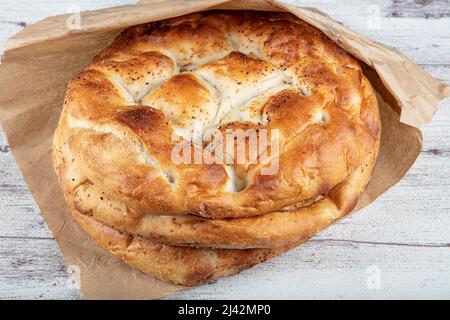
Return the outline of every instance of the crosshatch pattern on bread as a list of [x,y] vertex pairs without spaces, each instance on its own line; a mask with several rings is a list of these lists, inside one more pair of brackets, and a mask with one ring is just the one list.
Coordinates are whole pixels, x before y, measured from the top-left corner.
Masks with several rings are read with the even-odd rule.
[[[189,15],[165,21],[136,26],[125,30],[111,45],[96,56],[88,67],[71,81],[54,142],[54,164],[73,215],[91,237],[113,254],[134,266],[159,278],[186,285],[195,285],[238,272],[295,246],[351,211],[355,206],[372,173],[379,147],[381,130],[376,97],[357,60],[330,40],[320,31],[289,14],[280,13],[214,11]],[[269,158],[277,157],[277,169],[270,174],[263,173],[271,163],[266,161],[179,163],[173,161],[173,151],[179,141],[191,139],[190,149],[201,153],[203,159],[215,159],[218,142],[202,140],[202,135],[210,129],[225,133],[237,129],[245,130],[254,129],[256,135],[277,130],[277,151],[271,150]]]

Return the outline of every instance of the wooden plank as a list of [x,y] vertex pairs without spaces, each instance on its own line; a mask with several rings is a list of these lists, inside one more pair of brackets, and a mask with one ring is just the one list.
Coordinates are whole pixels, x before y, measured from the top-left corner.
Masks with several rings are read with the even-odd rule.
[[[407,54],[418,63],[427,64],[450,64],[450,56],[446,53],[450,52],[450,36],[448,32],[450,28],[450,18],[434,19],[409,18],[392,18],[382,10],[387,4],[381,5],[379,28],[375,28],[369,23],[370,13],[360,9],[370,7],[370,1],[365,5],[355,5],[354,1],[348,1],[347,11],[338,11],[334,13],[332,7],[328,1],[319,1],[316,6],[323,10],[352,29],[374,40],[381,41]],[[21,0],[16,7],[20,8],[12,12],[1,9],[7,7],[5,0],[0,0],[0,26],[4,29],[0,34],[0,46],[3,47],[7,38],[22,29],[22,25],[34,22],[50,14],[66,13],[71,4],[69,1],[57,1],[57,5],[51,7],[52,9],[46,14],[38,2],[27,6],[26,1]],[[79,8],[83,10],[101,8],[110,4],[125,4],[131,2],[126,0],[108,1],[103,1],[86,4],[80,3]],[[9,16],[4,16],[7,11]],[[338,9],[345,7],[340,5]]]
[[306,1],[284,0],[288,3],[298,3],[302,6],[309,7],[315,7],[335,17],[342,17],[365,16],[373,16],[378,11],[382,17],[393,17],[397,18],[402,17],[414,18],[435,19],[450,17],[450,0],[360,0],[340,0],[337,6],[335,0],[318,0]]
[[[365,243],[356,244],[343,241],[313,240],[302,246],[253,269],[231,278],[220,279],[214,284],[192,289],[169,298],[174,299],[225,299],[233,297],[235,299],[273,299],[276,292],[276,299],[370,299],[450,298],[450,279],[448,271],[450,264],[450,250],[446,247],[400,246]],[[375,280],[379,273],[379,288]]]
[[436,1],[422,0],[415,1],[407,0],[394,0],[388,8],[388,16],[397,17],[417,17],[428,19],[435,18],[450,17],[450,0],[434,0]]
[[22,23],[29,24],[49,16],[79,11],[93,10],[110,7],[135,3],[137,1],[129,0],[95,0],[97,1],[81,0],[76,1],[70,0],[42,0],[38,1],[26,0],[0,0],[0,21],[10,23]]
[[[286,3],[296,4],[307,7],[315,7],[336,17],[353,16],[368,16],[374,14],[374,8],[378,8],[382,17],[409,17],[431,19],[450,17],[450,0],[396,0],[392,1],[388,0],[340,0],[338,6],[334,0],[315,0],[307,1],[285,0]],[[0,0],[0,21],[11,21],[16,22],[21,21],[27,23],[33,22],[44,17],[67,12],[69,10],[78,7],[84,10],[93,10],[106,7],[130,4],[137,2],[134,0],[98,0],[94,1],[80,0],[75,2],[71,0],[40,0],[39,2],[30,0]]]
[[81,297],[79,292],[71,282],[68,282],[68,273],[65,265],[57,247],[52,239],[40,239],[36,238],[31,241],[29,238],[0,238],[0,299],[73,299]]

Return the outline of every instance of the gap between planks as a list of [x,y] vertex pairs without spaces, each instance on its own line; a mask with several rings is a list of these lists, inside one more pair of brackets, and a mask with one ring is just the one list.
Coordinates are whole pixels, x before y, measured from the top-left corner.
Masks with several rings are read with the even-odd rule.
[[[410,243],[388,242],[360,241],[359,240],[343,239],[315,239],[313,238],[307,241],[312,244],[315,243],[321,244],[323,243],[330,244],[334,243],[354,246],[355,245],[362,245],[385,246],[398,246],[409,247],[432,248],[445,248],[450,247],[450,243]],[[52,241],[56,240],[52,237],[34,237],[12,236],[0,236],[0,240],[10,241],[21,240],[31,240]]]

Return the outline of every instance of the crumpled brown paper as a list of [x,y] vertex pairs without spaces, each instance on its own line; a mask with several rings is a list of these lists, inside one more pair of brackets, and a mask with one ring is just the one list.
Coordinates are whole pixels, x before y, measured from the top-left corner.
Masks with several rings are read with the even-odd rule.
[[81,13],[80,29],[72,29],[70,23],[71,15],[64,15],[48,18],[23,30],[8,41],[0,71],[0,118],[14,156],[44,217],[60,248],[68,265],[74,265],[81,273],[81,291],[87,299],[135,299],[163,297],[183,288],[150,277],[114,258],[100,248],[84,234],[72,219],[66,207],[61,190],[51,164],[51,143],[63,103],[66,87],[70,79],[83,68],[96,53],[108,45],[121,29],[137,24],[160,20],[185,14],[214,8],[289,11],[323,31],[332,39],[362,61],[367,75],[378,92],[383,126],[381,150],[372,179],[360,202],[359,207],[367,205],[401,179],[414,162],[422,148],[422,135],[417,127],[430,121],[438,106],[438,100],[450,96],[450,87],[438,81],[403,55],[384,45],[368,40],[349,30],[326,15],[314,9],[301,8],[285,4],[277,0],[228,1],[224,0],[146,0],[139,4]]

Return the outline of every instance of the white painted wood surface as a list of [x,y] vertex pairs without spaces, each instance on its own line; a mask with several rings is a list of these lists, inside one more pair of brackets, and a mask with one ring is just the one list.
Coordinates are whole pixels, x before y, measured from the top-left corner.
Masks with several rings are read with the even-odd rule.
[[[423,127],[425,145],[421,156],[403,180],[367,208],[322,232],[306,244],[279,257],[236,276],[222,279],[213,284],[196,288],[176,295],[171,298],[213,299],[218,298],[231,299],[356,298],[450,298],[450,100],[443,102],[432,124]],[[66,284],[68,276],[62,257],[37,208],[9,151],[6,138],[0,129],[0,299],[76,299],[80,298],[79,292]],[[435,76],[450,84],[450,0],[395,0],[291,1],[304,6],[315,6],[356,31],[394,47],[411,57]],[[0,47],[11,36],[25,26],[45,17],[78,9],[85,10],[132,3],[132,0],[0,0]]]

